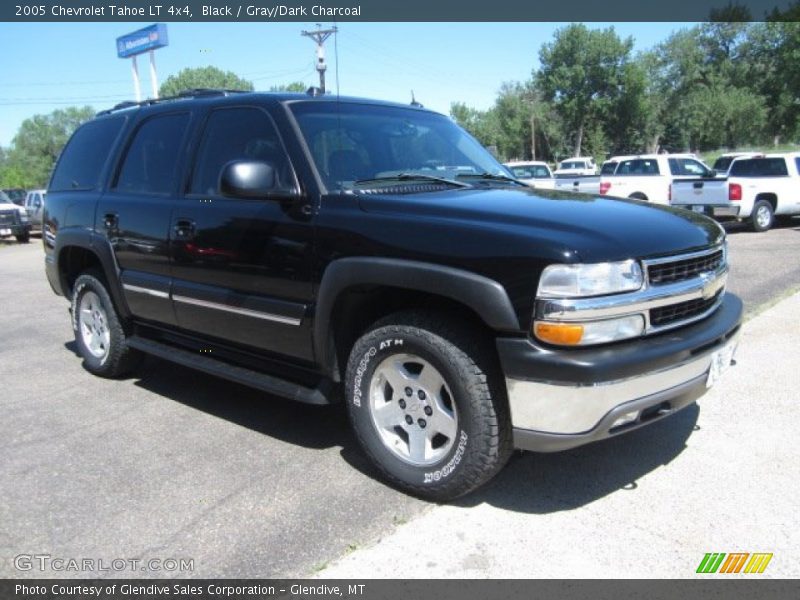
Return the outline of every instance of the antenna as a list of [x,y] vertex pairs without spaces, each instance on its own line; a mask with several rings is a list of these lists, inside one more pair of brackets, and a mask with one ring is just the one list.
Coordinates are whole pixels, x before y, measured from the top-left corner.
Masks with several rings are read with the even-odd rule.
[[317,58],[316,69],[319,74],[321,94],[325,94],[325,73],[327,66],[325,61],[324,44],[327,39],[333,34],[337,32],[337,27],[333,27],[329,29],[321,29],[321,25],[317,23],[317,30],[311,31],[301,31],[301,35],[313,39],[317,45]]
[[422,104],[416,101],[415,97],[414,92],[415,91],[411,90],[411,101],[410,105],[416,107],[423,108]]

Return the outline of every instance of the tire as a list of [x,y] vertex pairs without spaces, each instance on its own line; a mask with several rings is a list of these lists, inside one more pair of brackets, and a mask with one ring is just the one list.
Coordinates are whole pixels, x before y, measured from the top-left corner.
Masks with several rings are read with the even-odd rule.
[[28,232],[23,234],[17,235],[15,236],[18,242],[18,243],[25,244],[29,243],[30,239],[30,233]]
[[411,311],[397,313],[377,323],[354,344],[347,365],[345,389],[348,414],[360,445],[385,478],[397,488],[427,500],[448,501],[473,491],[488,481],[502,469],[512,452],[511,425],[503,380],[490,346],[444,314]]
[[636,192],[627,197],[630,199],[634,199],[644,201],[648,201],[648,200],[647,196],[640,192]]
[[774,213],[772,205],[768,202],[764,200],[758,200],[754,205],[751,218],[751,225],[754,231],[759,232],[763,232],[769,230],[772,226],[774,222]]
[[136,366],[141,358],[141,353],[127,346],[125,333],[101,274],[97,271],[86,271],[78,277],[73,287],[71,311],[73,332],[79,353],[87,370],[98,376],[112,378],[126,374]]

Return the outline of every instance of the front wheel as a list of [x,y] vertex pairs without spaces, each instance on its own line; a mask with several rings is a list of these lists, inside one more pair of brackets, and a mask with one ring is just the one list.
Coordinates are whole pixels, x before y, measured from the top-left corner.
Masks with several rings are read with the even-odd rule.
[[72,323],[77,347],[87,370],[96,375],[104,377],[115,377],[125,374],[135,366],[141,357],[139,352],[128,347],[126,341],[126,335],[100,272],[90,271],[80,275],[73,286],[72,303]]
[[21,234],[15,236],[18,242],[18,243],[25,244],[29,243],[30,239],[30,234],[31,233],[28,232]]
[[768,230],[772,227],[774,219],[774,212],[771,204],[764,200],[758,200],[753,207],[752,220],[752,226],[755,232],[763,232]]
[[502,380],[488,347],[465,328],[441,315],[405,311],[384,319],[355,343],[349,358],[346,377],[346,400],[351,422],[362,448],[385,477],[396,486],[419,497],[440,501],[450,500],[470,492],[489,480],[503,467],[512,450],[510,421]]

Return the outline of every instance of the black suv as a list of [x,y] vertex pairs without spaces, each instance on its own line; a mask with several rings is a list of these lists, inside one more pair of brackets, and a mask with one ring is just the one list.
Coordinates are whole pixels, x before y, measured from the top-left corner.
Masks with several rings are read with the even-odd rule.
[[327,96],[199,91],[182,97],[122,106],[100,114],[77,130],[63,152],[50,182],[44,225],[47,276],[54,290],[70,299],[76,343],[88,371],[110,378],[128,372],[144,352],[302,402],[321,405],[343,399],[360,444],[389,482],[416,495],[442,501],[469,492],[499,472],[514,447],[538,451],[562,450],[628,431],[675,412],[698,398],[731,361],[741,317],[741,301],[724,290],[728,270],[724,230],[704,216],[636,201],[532,189],[519,183],[478,143],[446,117],[419,107]]

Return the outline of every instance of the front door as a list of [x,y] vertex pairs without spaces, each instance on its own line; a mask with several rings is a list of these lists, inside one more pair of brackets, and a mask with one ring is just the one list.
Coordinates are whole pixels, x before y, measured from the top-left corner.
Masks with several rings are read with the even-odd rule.
[[312,298],[311,276],[313,229],[310,217],[298,211],[292,203],[270,199],[234,198],[221,195],[219,185],[221,171],[227,163],[237,160],[267,161],[275,167],[279,182],[287,187],[296,187],[296,180],[283,144],[269,114],[258,107],[223,107],[211,111],[204,126],[185,196],[177,200],[172,220],[173,298],[179,327],[224,341],[311,360],[311,334],[306,312]]

